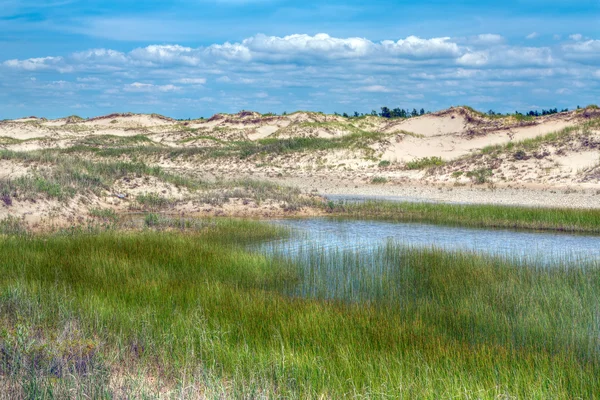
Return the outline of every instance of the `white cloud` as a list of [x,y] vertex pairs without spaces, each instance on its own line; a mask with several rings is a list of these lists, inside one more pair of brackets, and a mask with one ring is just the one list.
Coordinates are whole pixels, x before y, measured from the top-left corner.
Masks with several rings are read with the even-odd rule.
[[589,40],[587,41],[579,42],[571,44],[564,45],[563,48],[567,51],[578,53],[600,53],[600,40]]
[[[277,36],[256,35],[237,42],[228,42],[193,48],[175,44],[158,44],[121,51],[100,48],[80,51],[69,55],[0,61],[0,84],[11,90],[29,91],[32,99],[38,98],[41,90],[60,94],[75,103],[99,105],[108,102],[133,110],[139,105],[152,104],[174,110],[190,109],[193,102],[199,102],[196,87],[202,87],[202,94],[214,104],[214,112],[256,107],[285,100],[287,109],[312,101],[312,106],[333,111],[329,106],[349,101],[359,109],[366,110],[385,104],[401,106],[423,105],[432,109],[431,98],[443,102],[451,95],[453,101],[469,102],[468,96],[490,96],[513,107],[534,101],[525,97],[535,95],[533,88],[540,88],[564,100],[578,96],[585,99],[594,97],[600,88],[600,72],[597,61],[600,54],[600,40],[568,40],[551,47],[538,46],[536,41],[529,42],[530,46],[512,45],[509,38],[490,33],[460,38],[420,38],[412,35],[402,39],[378,41],[357,37],[339,38],[324,34]],[[577,88],[577,82],[585,82],[585,87]],[[558,91],[570,87],[572,93]],[[71,76],[57,73],[76,72]]]
[[575,41],[579,41],[583,39],[583,36],[580,34],[573,34],[569,36],[569,38]]
[[477,52],[469,53],[465,54],[459,58],[458,57],[457,63],[461,65],[475,67],[483,66],[487,64],[489,59],[489,55],[486,51]]
[[582,62],[597,62],[597,60],[600,60],[600,40],[588,40],[586,41],[580,41],[563,45],[562,48],[565,54],[565,58]]
[[396,42],[390,41],[383,41],[381,44],[383,50],[394,56],[413,58],[454,58],[460,55],[461,51],[456,43],[451,42],[449,37],[440,38],[424,39],[414,36],[410,36],[407,38]]
[[387,93],[392,92],[392,90],[384,86],[380,85],[369,85],[371,86],[367,86],[359,88],[358,91],[374,93]]
[[[3,62],[6,66],[34,71],[44,69],[55,69],[61,72],[70,72],[76,70],[113,70],[138,67],[149,68],[167,65],[179,65],[210,69],[228,64],[245,64],[254,63],[253,68],[261,68],[258,64],[269,64],[269,68],[287,63],[311,64],[317,61],[350,60],[362,60],[366,62],[380,62],[395,63],[400,60],[407,60],[419,61],[453,59],[462,56],[466,50],[447,37],[431,38],[426,39],[413,36],[398,40],[387,40],[377,43],[364,38],[353,37],[347,38],[337,38],[322,33],[314,35],[297,34],[281,37],[259,34],[245,39],[238,43],[213,44],[207,47],[192,48],[179,45],[151,45],[141,48],[137,48],[127,53],[105,48],[92,49],[74,53],[64,58],[60,57],[33,58],[25,60],[10,60]],[[489,44],[498,43],[503,40],[502,36],[491,34],[479,35],[478,40]]]
[[472,67],[481,67],[485,66],[500,67],[538,66],[545,66],[552,65],[554,62],[551,49],[544,47],[517,47],[504,46],[491,50],[487,50],[476,52],[467,53],[457,59],[457,64]]
[[536,32],[533,32],[529,34],[526,37],[526,39],[530,39],[529,40],[537,38],[540,35]]
[[100,79],[96,77],[78,77],[76,78],[77,82],[87,83],[98,82],[100,81]]
[[357,58],[369,55],[373,50],[374,45],[371,41],[361,38],[335,38],[323,33],[313,36],[302,34],[296,34],[283,37],[268,36],[260,34],[243,40],[244,41],[240,44],[258,58],[264,57],[269,58],[284,58],[292,56],[322,57],[335,59],[340,58]]
[[60,72],[72,72],[72,67],[65,65],[63,57],[42,57],[40,58],[31,58],[24,60],[19,60],[15,59],[4,61],[3,65],[11,68],[20,69],[28,71],[53,70]]
[[355,37],[347,38],[337,38],[321,33],[313,36],[302,34],[298,34],[281,37],[261,35],[261,34],[245,39],[240,43],[226,43],[222,45],[213,45],[201,51],[200,54],[206,57],[219,57],[231,61],[295,61],[317,59],[335,59],[400,58],[416,59],[431,58],[450,58],[460,55],[461,51],[458,45],[446,37],[440,38],[423,39],[415,36],[411,36],[397,41],[386,40],[376,44],[368,39]]
[[206,83],[208,81],[204,78],[182,78],[174,81],[176,83],[192,85],[202,85]]
[[74,61],[91,64],[91,63],[112,64],[118,64],[127,62],[127,58],[125,54],[114,50],[108,49],[98,48],[100,49],[92,49],[85,51],[73,53],[71,57]]
[[197,65],[199,60],[194,49],[178,45],[151,45],[144,48],[139,48],[135,49],[128,54],[129,58],[134,61],[142,61],[160,64],[171,63],[181,63],[191,65]]
[[125,85],[124,90],[127,92],[146,92],[144,93],[153,92],[171,92],[180,90],[180,88],[176,86],[170,84],[166,85],[157,85],[145,83],[135,82],[134,83]]
[[505,40],[503,36],[496,34],[479,34],[472,42],[477,44],[486,45],[500,44],[504,42]]

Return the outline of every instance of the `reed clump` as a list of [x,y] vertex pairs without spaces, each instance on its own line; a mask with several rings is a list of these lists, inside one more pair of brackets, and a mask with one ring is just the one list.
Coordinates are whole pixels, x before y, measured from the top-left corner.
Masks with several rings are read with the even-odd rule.
[[398,202],[369,200],[364,202],[330,202],[322,206],[330,213],[337,217],[344,218],[377,219],[397,221],[422,222],[473,227],[547,230],[590,233],[600,233],[600,210],[592,209],[576,209],[511,206],[476,204],[423,203],[413,202]]

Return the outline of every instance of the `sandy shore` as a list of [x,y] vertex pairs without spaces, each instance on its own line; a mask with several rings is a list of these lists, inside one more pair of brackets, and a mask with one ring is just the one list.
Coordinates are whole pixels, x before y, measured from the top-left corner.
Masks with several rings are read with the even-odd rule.
[[431,184],[427,185],[417,184],[413,182],[404,184],[387,184],[379,185],[336,178],[327,176],[309,179],[288,177],[284,178],[264,178],[278,183],[297,187],[304,191],[322,195],[333,200],[344,199],[364,199],[369,198],[381,200],[400,201],[463,203],[476,204],[487,204],[544,207],[587,208],[600,208],[600,190],[595,188],[575,187],[557,187],[521,186],[517,188],[500,186],[492,187],[480,185],[467,186],[435,185]]

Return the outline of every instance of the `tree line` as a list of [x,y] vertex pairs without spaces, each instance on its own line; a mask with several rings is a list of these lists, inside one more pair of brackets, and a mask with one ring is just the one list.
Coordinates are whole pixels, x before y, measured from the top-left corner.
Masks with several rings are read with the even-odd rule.
[[[341,114],[336,112],[333,114],[347,118],[355,118],[367,116],[377,116],[390,119],[395,118],[408,118],[420,116],[431,113],[423,108],[419,110],[415,109],[390,108],[385,106],[380,108],[380,112],[373,110],[369,113],[360,113],[355,111],[351,115],[345,112]],[[523,116],[534,117],[550,115],[569,111],[568,108],[561,109],[555,108],[549,108],[551,109],[531,110],[525,113],[517,111],[513,113],[506,113],[504,114],[490,109],[487,113],[480,113],[482,114],[486,114],[490,116]],[[582,108],[577,105],[577,109]]]
[[[409,118],[424,115],[430,113],[421,107],[420,111],[413,107],[412,111],[409,109],[393,108],[393,109],[384,106],[380,108],[382,112],[377,112],[376,110],[372,110],[371,113],[360,113],[356,111],[352,114],[344,113],[340,115],[346,118],[354,118],[363,117],[367,115],[374,116],[378,116],[384,118]],[[339,116],[340,114],[336,112],[334,114]]]

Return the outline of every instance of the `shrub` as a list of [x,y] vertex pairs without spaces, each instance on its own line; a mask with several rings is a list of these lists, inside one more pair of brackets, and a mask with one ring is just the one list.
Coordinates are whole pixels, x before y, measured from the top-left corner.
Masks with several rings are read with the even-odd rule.
[[159,225],[159,215],[154,213],[150,213],[145,216],[144,222],[146,226],[151,227]]
[[445,164],[441,157],[434,156],[432,157],[427,157],[416,159],[412,161],[406,163],[406,168],[410,170],[415,170],[433,167],[440,166]]
[[387,167],[391,165],[391,162],[388,160],[383,160],[379,162],[379,167]]
[[150,208],[157,209],[168,206],[171,202],[170,200],[154,193],[149,193],[145,194],[137,195],[136,199],[139,204]]
[[471,178],[475,184],[482,184],[488,182],[488,178],[492,176],[493,174],[492,170],[490,169],[482,168],[473,171],[469,171],[466,175],[466,176]]
[[529,157],[525,151],[523,150],[519,150],[514,153],[514,159],[517,160],[525,160],[529,159]]
[[384,177],[373,177],[371,181],[371,183],[376,184],[384,184],[388,182],[388,179]]
[[11,194],[4,194],[0,196],[0,198],[5,205],[7,206],[11,206],[12,204],[12,199],[10,195]]

